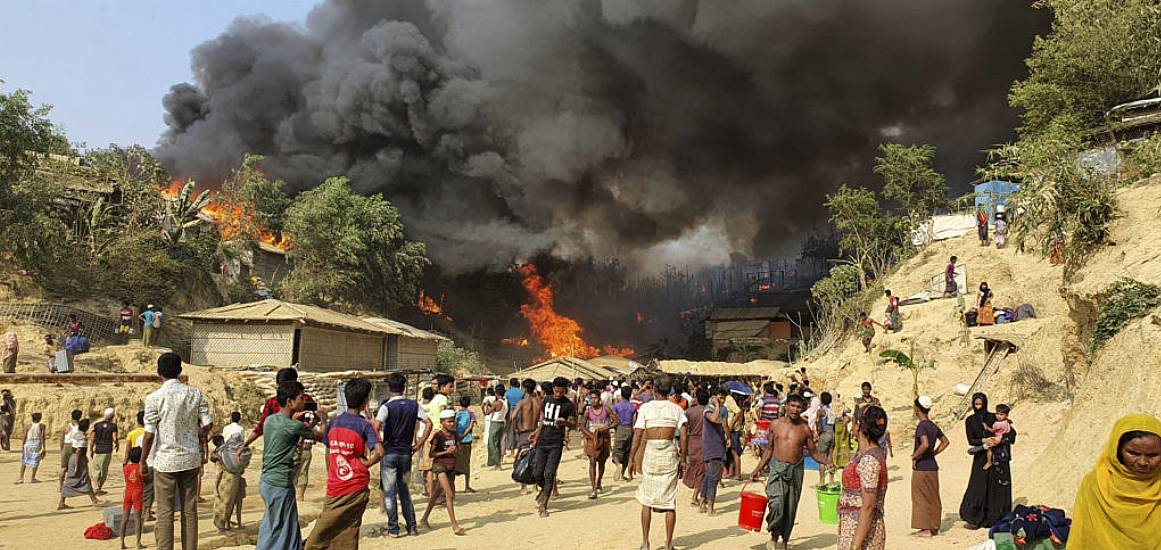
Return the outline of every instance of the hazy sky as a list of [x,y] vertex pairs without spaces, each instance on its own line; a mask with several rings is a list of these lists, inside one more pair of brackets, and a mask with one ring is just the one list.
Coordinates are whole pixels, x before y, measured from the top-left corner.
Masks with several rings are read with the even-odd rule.
[[51,120],[64,126],[69,139],[97,148],[111,143],[153,146],[164,127],[161,100],[172,84],[190,80],[189,51],[195,46],[220,34],[235,17],[261,14],[277,21],[302,21],[317,0],[208,0],[196,2],[165,2],[142,0],[0,0],[0,79],[5,93],[17,88],[31,90],[33,103],[53,105]]

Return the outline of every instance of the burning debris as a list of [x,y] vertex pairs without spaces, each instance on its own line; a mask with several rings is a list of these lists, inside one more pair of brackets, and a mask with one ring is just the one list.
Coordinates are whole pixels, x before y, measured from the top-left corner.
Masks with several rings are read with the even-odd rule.
[[418,309],[426,315],[443,317],[449,321],[453,320],[451,316],[446,314],[441,304],[444,300],[443,296],[440,297],[440,304],[427,295],[425,291],[421,289],[415,304]]
[[526,264],[516,269],[523,278],[522,284],[532,302],[521,306],[521,313],[529,322],[532,335],[552,358],[570,356],[585,359],[603,355],[631,356],[636,352],[630,348],[619,348],[608,345],[598,348],[587,343],[581,335],[583,330],[579,323],[570,317],[561,315],[555,311],[553,287],[539,275],[536,265]]

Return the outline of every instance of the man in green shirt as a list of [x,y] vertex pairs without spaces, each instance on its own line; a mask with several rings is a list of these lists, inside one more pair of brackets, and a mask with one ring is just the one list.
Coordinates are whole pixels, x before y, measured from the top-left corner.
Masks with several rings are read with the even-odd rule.
[[303,385],[297,381],[286,381],[279,384],[277,391],[277,399],[282,408],[278,413],[268,416],[263,425],[263,457],[259,488],[259,492],[265,503],[265,512],[259,529],[257,549],[303,548],[293,482],[293,458],[300,438],[321,438],[321,431],[314,430],[320,421],[316,413],[305,411],[305,393]]

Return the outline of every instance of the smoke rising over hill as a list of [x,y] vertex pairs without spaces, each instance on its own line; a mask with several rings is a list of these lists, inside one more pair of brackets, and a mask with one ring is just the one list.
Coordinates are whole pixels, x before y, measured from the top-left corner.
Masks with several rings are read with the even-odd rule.
[[218,181],[248,152],[267,155],[266,169],[298,192],[334,174],[347,175],[360,192],[381,192],[401,209],[412,236],[426,241],[433,259],[451,271],[503,266],[546,250],[563,259],[616,255],[638,269],[653,270],[667,262],[701,265],[728,261],[731,254],[766,254],[793,250],[799,235],[825,218],[821,199],[843,182],[870,182],[870,160],[881,141],[931,142],[940,149],[940,165],[954,180],[966,180],[983,147],[1007,139],[1015,121],[1004,100],[1009,82],[1021,75],[1033,34],[1047,26],[1026,4],[1004,0],[716,0],[488,0],[401,0],[389,2],[330,0],[318,6],[301,26],[245,17],[192,51],[193,83],[176,84],[163,100],[168,128],[158,153],[175,175]]

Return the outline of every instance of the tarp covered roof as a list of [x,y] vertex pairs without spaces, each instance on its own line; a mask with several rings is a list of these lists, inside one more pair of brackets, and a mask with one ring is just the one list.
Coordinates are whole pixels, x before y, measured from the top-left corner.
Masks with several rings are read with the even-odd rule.
[[757,360],[746,363],[738,363],[707,361],[670,360],[661,360],[656,362],[657,368],[666,374],[684,374],[698,376],[737,377],[767,377],[776,375],[782,370],[790,367],[789,363],[773,360]]
[[770,320],[781,317],[781,310],[777,307],[745,307],[743,308],[718,308],[713,311],[710,316],[710,320],[716,321],[731,320],[752,320],[763,319]]
[[441,335],[419,329],[401,322],[383,318],[375,317],[362,318],[366,322],[392,330],[397,334],[418,339],[445,341],[449,341],[449,339]]
[[549,381],[558,376],[562,376],[571,380],[578,378],[589,380],[597,380],[622,377],[624,374],[609,368],[599,366],[582,359],[571,357],[558,357],[543,362],[512,374],[512,377],[521,378],[529,378],[539,381]]
[[354,316],[311,305],[297,304],[270,298],[261,301],[235,304],[199,311],[182,314],[178,317],[197,321],[227,323],[235,322],[252,323],[289,323],[376,334],[402,334],[399,330],[368,322]]

